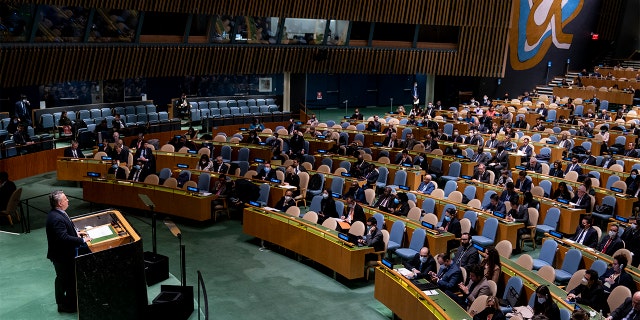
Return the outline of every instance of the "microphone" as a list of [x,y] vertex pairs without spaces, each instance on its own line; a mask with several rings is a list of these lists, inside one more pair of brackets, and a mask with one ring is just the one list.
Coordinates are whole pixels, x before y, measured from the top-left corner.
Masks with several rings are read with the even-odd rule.
[[348,103],[348,100],[345,100],[341,103]]

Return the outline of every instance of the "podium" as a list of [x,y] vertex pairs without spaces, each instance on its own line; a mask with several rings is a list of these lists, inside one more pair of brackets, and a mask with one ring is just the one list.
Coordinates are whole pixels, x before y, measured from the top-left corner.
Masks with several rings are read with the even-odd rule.
[[118,210],[109,209],[76,217],[72,220],[79,231],[88,233],[92,240],[87,243],[88,251],[79,253],[75,260],[75,267],[77,283],[76,287],[78,299],[78,319],[139,319],[144,318],[146,308],[148,303],[142,241],[139,235]]

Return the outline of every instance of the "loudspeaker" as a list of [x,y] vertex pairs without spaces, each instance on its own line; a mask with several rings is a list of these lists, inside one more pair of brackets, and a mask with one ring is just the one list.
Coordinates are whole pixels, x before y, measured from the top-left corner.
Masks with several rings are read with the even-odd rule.
[[184,319],[188,319],[194,309],[193,286],[183,286],[161,285],[161,293],[153,300],[152,305],[148,305],[148,318],[157,319],[170,319],[175,320]]
[[147,286],[150,286],[165,280],[169,278],[169,264],[168,257],[163,255],[157,254],[152,253],[154,252],[144,252],[145,275],[147,284]]

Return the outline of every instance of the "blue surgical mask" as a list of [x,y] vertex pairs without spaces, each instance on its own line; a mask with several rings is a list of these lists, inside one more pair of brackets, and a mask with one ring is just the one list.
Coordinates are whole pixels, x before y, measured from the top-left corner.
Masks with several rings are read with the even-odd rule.
[[399,199],[394,199],[394,203],[397,204],[401,203],[400,202]]
[[422,257],[422,256],[419,258],[421,263],[426,263],[428,258],[429,257]]
[[112,167],[112,168],[117,169],[118,167],[118,165],[117,164],[113,164]]
[[134,169],[139,170],[141,169],[141,166],[140,165],[136,165],[135,164]]
[[537,297],[537,300],[539,304],[544,304],[546,302],[546,298],[542,297]]
[[449,216],[445,216],[444,219],[445,221],[450,222],[451,221],[451,217]]
[[270,168],[266,167],[264,168],[265,172],[269,172],[270,170]]
[[635,174],[631,174],[631,178],[634,179],[636,179],[637,175]]

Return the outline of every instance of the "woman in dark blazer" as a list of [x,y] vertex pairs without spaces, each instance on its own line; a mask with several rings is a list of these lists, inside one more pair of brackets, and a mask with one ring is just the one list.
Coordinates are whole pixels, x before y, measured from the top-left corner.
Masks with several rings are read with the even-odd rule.
[[318,213],[318,224],[322,224],[326,219],[331,217],[334,218],[339,218],[337,211],[336,212],[335,200],[334,200],[330,189],[328,189],[323,191],[322,195],[323,199],[321,201],[321,208]]

